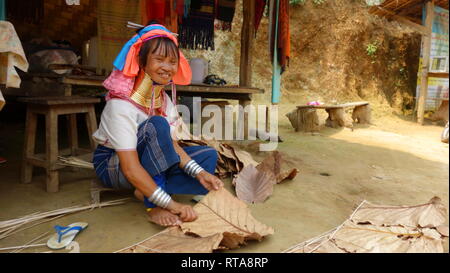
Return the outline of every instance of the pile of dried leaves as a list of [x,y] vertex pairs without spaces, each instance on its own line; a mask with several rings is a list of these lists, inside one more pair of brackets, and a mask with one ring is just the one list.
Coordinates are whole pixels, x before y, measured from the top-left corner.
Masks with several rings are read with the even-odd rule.
[[273,186],[287,179],[292,179],[297,175],[298,171],[296,168],[288,168],[285,161],[282,157],[281,153],[277,151],[274,151],[259,164],[255,166],[251,165],[245,167],[241,172],[237,174],[233,180],[233,184],[236,188],[237,197],[245,202],[252,203],[264,202],[273,192]]
[[293,179],[299,171],[295,168],[289,168],[287,162],[279,151],[274,151],[260,163],[254,160],[252,156],[247,152],[234,147],[230,144],[222,143],[212,140],[184,140],[180,143],[187,146],[198,145],[207,145],[215,148],[218,153],[218,159],[216,173],[220,178],[224,178],[235,173],[233,180],[233,184],[236,188],[236,194],[239,199],[249,203],[254,203],[263,202],[272,194],[274,185],[280,183],[286,179]]
[[229,144],[223,143],[218,142],[214,140],[181,140],[180,143],[181,146],[189,146],[204,145],[212,147],[218,152],[218,158],[216,170],[216,174],[221,178],[225,178],[235,173],[237,173],[247,166],[252,165],[256,165],[258,164],[248,152],[236,148]]
[[414,206],[386,206],[374,205],[364,201],[342,225],[324,234],[292,247],[283,252],[292,253],[411,253],[439,253],[444,251],[443,246],[443,239],[448,236],[448,226],[444,226],[448,213],[438,197],[434,197],[428,203]]
[[246,204],[235,197],[225,189],[223,188],[217,191],[211,191],[197,204],[193,207],[199,217],[195,221],[183,223],[180,227],[171,227],[141,242],[134,245],[118,251],[121,253],[182,253],[190,252],[199,253],[209,253],[221,249],[230,249],[237,248],[244,244],[249,240],[256,240],[261,241],[265,236],[273,234],[274,230],[256,220],[251,214]]

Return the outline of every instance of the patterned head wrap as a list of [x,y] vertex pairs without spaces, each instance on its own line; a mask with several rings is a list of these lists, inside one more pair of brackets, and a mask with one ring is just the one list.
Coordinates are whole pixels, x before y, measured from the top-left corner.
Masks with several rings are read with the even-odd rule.
[[[137,76],[139,69],[139,62],[138,58],[140,49],[143,43],[144,42],[150,39],[160,37],[166,37],[170,39],[178,46],[178,42],[174,35],[167,29],[163,25],[153,24],[142,29],[125,44],[113,63],[115,68],[121,71],[126,76],[133,77]],[[180,85],[188,85],[191,81],[192,73],[188,62],[180,50],[179,53],[180,57],[178,70],[173,79],[173,83]]]
[[[117,98],[128,100],[140,108],[142,108],[142,104],[138,106],[133,99],[130,99],[134,93],[133,89],[135,80],[139,72],[139,52],[143,43],[148,40],[160,37],[166,37],[170,39],[178,46],[178,42],[173,33],[172,33],[162,25],[152,24],[142,29],[125,44],[116,58],[113,63],[114,69],[110,76],[103,82],[104,87],[109,90],[106,99]],[[175,84],[182,85],[186,85],[190,84],[192,76],[191,69],[187,60],[180,50],[179,53],[179,61],[178,70],[171,82],[172,94],[172,99],[175,105],[176,95]],[[153,112],[154,109],[148,109],[144,107],[145,112]],[[154,105],[153,96],[153,88],[152,90],[152,103],[150,104]],[[161,110],[164,116],[164,105]]]

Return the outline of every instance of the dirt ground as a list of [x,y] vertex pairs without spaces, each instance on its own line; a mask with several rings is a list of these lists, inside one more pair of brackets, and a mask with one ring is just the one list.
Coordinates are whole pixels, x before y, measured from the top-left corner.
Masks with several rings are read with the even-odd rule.
[[[284,141],[277,147],[300,171],[295,179],[275,186],[273,194],[265,203],[248,205],[255,218],[275,229],[275,233],[260,242],[251,242],[246,246],[229,252],[279,252],[331,229],[342,223],[363,199],[377,204],[396,205],[414,205],[427,202],[434,196],[440,197],[448,210],[449,190],[449,145],[440,142],[440,133],[444,127],[430,124],[421,127],[404,117],[391,116],[375,117],[372,126],[355,126],[355,130],[324,128],[317,134],[295,132],[283,114],[293,109],[293,105],[284,105],[280,112],[280,135]],[[24,127],[22,122],[0,122],[0,156],[7,158],[8,162],[0,165],[0,221],[12,219],[39,211],[43,212],[71,206],[90,203],[89,188],[93,172],[65,170],[60,173],[60,192],[48,194],[45,190],[45,173],[36,167],[32,184],[19,184]],[[126,204],[80,212],[38,225],[0,240],[0,248],[21,245],[49,231],[43,240],[34,243],[44,243],[53,232],[53,225],[65,225],[79,221],[89,222],[89,227],[75,238],[82,252],[113,252],[141,241],[164,229],[147,222],[143,204],[137,201],[131,201]],[[257,152],[257,144],[247,142],[240,146],[251,152],[258,161],[268,154]],[[131,196],[131,194],[104,193],[102,201]],[[48,247],[34,247],[21,252],[40,252],[49,251]],[[190,196],[174,196],[178,200],[189,203]],[[225,179],[226,187],[233,192],[230,179]],[[448,253],[448,239],[444,249]],[[69,252],[63,249],[53,252]]]

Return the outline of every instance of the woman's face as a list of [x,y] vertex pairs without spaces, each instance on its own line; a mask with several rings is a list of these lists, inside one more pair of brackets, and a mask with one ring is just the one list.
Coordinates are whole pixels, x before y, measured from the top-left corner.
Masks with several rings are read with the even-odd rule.
[[147,63],[145,68],[145,72],[157,83],[167,85],[177,72],[178,68],[178,61],[177,56],[172,56],[171,54],[167,54],[165,57],[162,50],[158,50],[154,53],[148,53]]

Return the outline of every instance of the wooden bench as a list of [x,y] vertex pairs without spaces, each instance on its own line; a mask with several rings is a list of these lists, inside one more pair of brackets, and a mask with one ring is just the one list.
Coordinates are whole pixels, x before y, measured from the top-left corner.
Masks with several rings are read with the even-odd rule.
[[[28,97],[24,98],[19,98],[18,101],[27,103],[27,109],[23,158],[23,162],[21,174],[21,183],[31,183],[33,166],[45,168],[47,173],[46,182],[47,188],[47,192],[57,192],[59,188],[59,175],[58,170],[64,166],[58,165],[58,155],[64,154],[58,150],[58,115],[67,115],[69,123],[68,130],[70,148],[68,152],[73,155],[80,153],[87,152],[78,147],[78,137],[76,119],[76,114],[82,113],[87,115],[85,119],[89,137],[90,147],[89,153],[95,149],[96,145],[91,136],[97,128],[97,122],[95,114],[94,104],[101,101],[97,98],[75,97]],[[46,152],[43,154],[35,154],[35,149],[37,122],[37,114],[41,114],[45,116],[45,126]]]
[[[328,113],[328,117],[326,121],[326,126],[334,128],[345,127],[353,128],[353,122],[364,124],[370,124],[371,118],[371,111],[369,102],[361,101],[335,105],[306,105],[298,106],[295,110],[290,113],[286,114],[296,131],[313,132],[317,132],[319,129],[319,119],[315,109],[323,109]],[[346,115],[345,110],[347,108],[353,108],[352,117],[351,117],[353,121]]]

